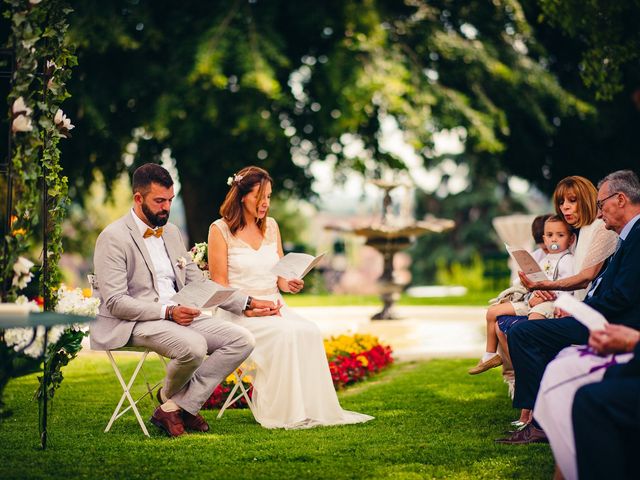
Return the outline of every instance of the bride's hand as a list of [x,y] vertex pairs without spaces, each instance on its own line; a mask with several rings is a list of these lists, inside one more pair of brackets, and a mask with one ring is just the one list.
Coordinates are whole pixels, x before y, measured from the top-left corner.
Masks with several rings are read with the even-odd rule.
[[282,305],[278,300],[277,304],[273,302],[266,300],[260,300],[253,297],[249,308],[243,312],[245,316],[249,317],[270,316],[276,315],[280,315],[280,309]]
[[290,279],[292,280],[288,280],[287,285],[289,293],[295,294],[300,292],[303,289],[304,285],[304,281],[301,279]]

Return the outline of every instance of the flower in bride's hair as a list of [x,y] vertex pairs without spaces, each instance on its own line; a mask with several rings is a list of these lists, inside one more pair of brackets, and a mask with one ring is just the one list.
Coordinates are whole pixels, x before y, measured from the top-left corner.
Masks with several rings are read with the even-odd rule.
[[238,184],[244,177],[243,175],[235,174],[232,176],[228,177],[227,181],[227,185],[231,186],[233,183]]

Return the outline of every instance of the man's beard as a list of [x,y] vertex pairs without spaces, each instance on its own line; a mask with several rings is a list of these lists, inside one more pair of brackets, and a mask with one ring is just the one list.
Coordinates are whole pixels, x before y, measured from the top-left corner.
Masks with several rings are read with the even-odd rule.
[[155,214],[151,211],[144,201],[142,204],[142,210],[146,217],[152,225],[157,226],[155,227],[163,226],[167,223],[169,215],[169,210],[163,210]]

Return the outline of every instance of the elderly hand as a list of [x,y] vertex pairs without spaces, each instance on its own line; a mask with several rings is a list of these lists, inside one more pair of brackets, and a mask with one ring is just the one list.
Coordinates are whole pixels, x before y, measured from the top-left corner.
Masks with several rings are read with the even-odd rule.
[[298,293],[303,289],[304,285],[304,281],[301,279],[290,279],[292,280],[288,280],[287,285],[289,293],[293,293],[294,294]]
[[605,354],[631,352],[640,340],[640,332],[632,328],[623,325],[611,324],[606,324],[604,330],[591,331],[589,339],[589,346],[595,350],[598,354]]

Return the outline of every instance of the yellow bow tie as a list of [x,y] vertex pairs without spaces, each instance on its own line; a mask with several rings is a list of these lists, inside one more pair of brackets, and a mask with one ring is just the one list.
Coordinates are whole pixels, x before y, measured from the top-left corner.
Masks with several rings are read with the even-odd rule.
[[155,230],[153,230],[149,228],[144,232],[143,237],[145,239],[152,236],[159,238],[162,236],[163,232],[163,227],[159,227]]

